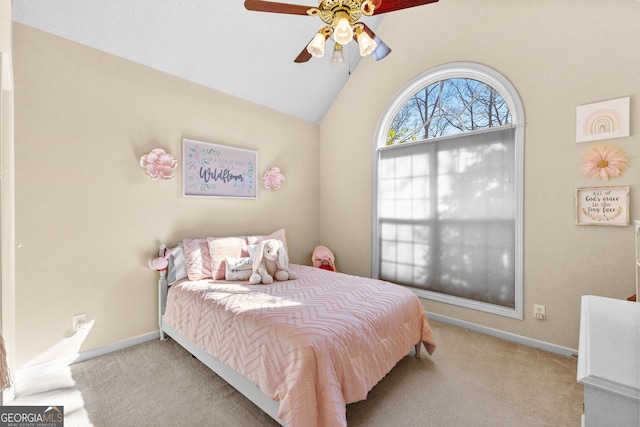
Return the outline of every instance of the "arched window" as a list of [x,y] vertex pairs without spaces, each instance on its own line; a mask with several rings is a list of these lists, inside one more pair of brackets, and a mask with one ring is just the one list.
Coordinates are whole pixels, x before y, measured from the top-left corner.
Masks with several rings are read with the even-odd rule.
[[392,100],[377,129],[374,159],[374,187],[372,276],[411,287],[420,297],[522,319],[522,215],[524,114],[517,92],[505,78],[492,69],[473,63],[451,63],[432,69],[414,79]]

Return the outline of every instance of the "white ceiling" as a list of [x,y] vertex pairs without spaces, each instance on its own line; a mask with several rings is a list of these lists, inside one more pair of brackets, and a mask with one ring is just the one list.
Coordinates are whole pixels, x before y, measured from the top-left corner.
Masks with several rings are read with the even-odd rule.
[[[308,63],[298,64],[292,62],[323,24],[317,17],[246,11],[242,0],[21,0],[13,2],[13,20],[217,90],[314,122],[320,122],[360,59],[356,43],[349,43],[350,51],[345,51],[346,65],[339,67],[329,66],[332,44],[327,44],[327,51],[323,58],[312,58]],[[377,28],[382,18],[373,16],[361,19],[373,30]],[[282,0],[288,3],[318,6],[315,0]],[[370,56],[363,61],[374,61]]]

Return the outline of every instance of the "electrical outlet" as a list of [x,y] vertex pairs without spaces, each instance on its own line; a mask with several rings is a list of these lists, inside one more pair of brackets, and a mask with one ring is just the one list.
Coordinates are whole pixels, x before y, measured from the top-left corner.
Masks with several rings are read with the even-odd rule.
[[72,328],[74,332],[84,328],[86,324],[86,313],[81,313],[83,314],[79,314],[72,316]]
[[534,315],[536,319],[541,320],[545,320],[546,316],[546,308],[544,305],[534,304]]

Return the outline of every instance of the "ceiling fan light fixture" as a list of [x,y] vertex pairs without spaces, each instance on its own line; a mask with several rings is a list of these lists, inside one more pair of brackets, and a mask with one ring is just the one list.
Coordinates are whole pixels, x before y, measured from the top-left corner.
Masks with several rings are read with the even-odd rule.
[[[358,22],[362,15],[367,16],[378,15],[438,2],[440,0],[318,0],[318,8],[300,4],[281,3],[276,0],[244,0],[245,10],[317,17],[326,25],[300,53],[294,60],[295,63],[303,63],[314,57],[322,57],[324,53],[324,45],[326,40],[333,35],[334,39],[341,47],[348,44],[355,36],[362,56],[370,55],[376,60],[381,60],[391,52],[390,48],[376,36],[374,32],[363,23]],[[366,31],[367,35],[361,35],[362,31]],[[324,40],[320,39],[324,34]]]
[[343,64],[344,64],[344,60],[343,49],[342,45],[338,43],[335,43],[333,52],[332,57],[330,63],[331,66],[339,66]]
[[322,33],[316,33],[316,34],[309,44],[307,46],[307,50],[312,56],[317,57],[321,57],[324,55],[325,37]]
[[334,15],[334,30],[333,35],[336,42],[342,45],[348,44],[353,38],[353,29],[349,21],[347,13],[340,11]]
[[372,53],[377,47],[377,43],[364,31],[361,30],[357,32],[357,40],[359,47],[360,54],[364,57]]

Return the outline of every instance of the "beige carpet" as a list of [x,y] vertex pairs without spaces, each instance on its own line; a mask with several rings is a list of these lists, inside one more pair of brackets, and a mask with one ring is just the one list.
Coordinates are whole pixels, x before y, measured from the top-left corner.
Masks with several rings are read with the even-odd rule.
[[[420,360],[408,355],[370,392],[367,400],[347,406],[347,415],[349,427],[439,426],[579,426],[582,410],[583,388],[576,380],[576,360],[494,338],[435,321],[431,321],[439,347],[431,358],[424,353]],[[65,427],[78,426],[114,427],[143,426],[278,426],[275,422],[174,342],[155,340],[77,364],[53,374],[28,380],[16,385],[16,399],[10,405],[64,405]]]

